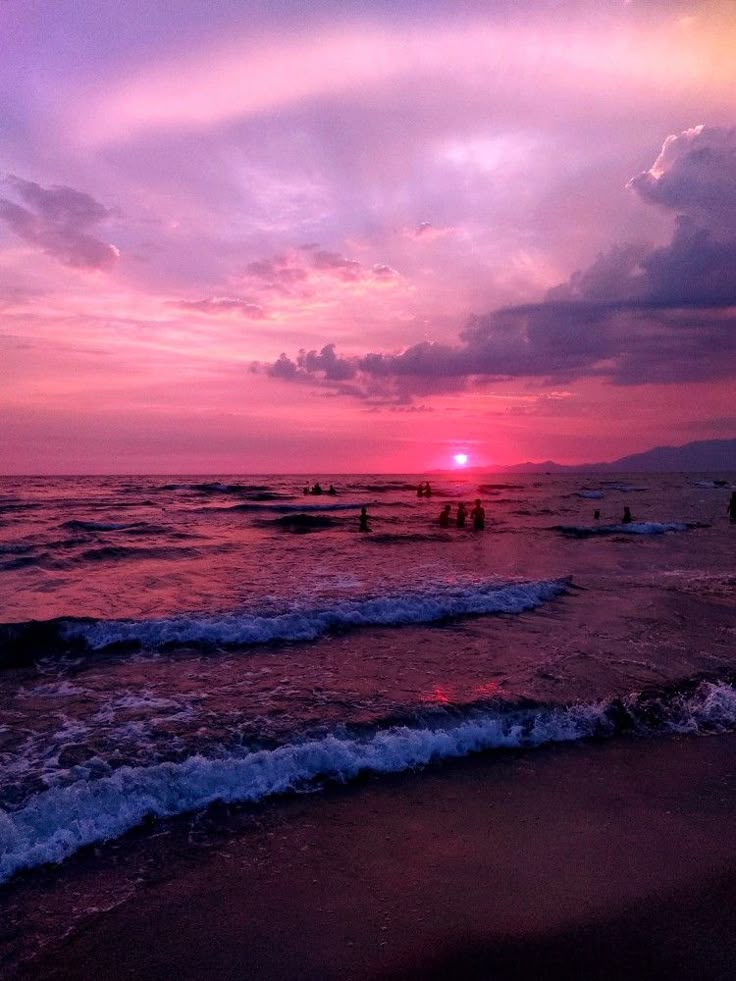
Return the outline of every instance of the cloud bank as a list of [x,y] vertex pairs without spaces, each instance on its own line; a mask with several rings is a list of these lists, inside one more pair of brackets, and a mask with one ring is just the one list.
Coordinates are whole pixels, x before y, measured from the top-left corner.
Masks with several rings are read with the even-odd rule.
[[275,377],[318,385],[366,399],[409,400],[413,395],[463,390],[470,382],[504,380],[525,376],[553,385],[585,377],[599,377],[620,385],[704,381],[736,375],[736,129],[699,126],[669,137],[651,168],[632,179],[627,186],[645,202],[676,213],[672,241],[660,248],[640,243],[621,244],[600,255],[564,283],[549,290],[543,302],[505,308],[470,318],[454,345],[425,341],[397,353],[376,352],[341,358],[329,342],[319,351],[302,351],[293,359],[284,354],[266,370]]

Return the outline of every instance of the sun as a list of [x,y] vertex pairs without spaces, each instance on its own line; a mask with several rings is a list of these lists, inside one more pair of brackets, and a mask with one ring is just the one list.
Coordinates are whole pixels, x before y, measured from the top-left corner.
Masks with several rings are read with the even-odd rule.
[[458,466],[464,466],[468,462],[468,458],[467,454],[463,453],[456,453],[453,458],[455,462]]

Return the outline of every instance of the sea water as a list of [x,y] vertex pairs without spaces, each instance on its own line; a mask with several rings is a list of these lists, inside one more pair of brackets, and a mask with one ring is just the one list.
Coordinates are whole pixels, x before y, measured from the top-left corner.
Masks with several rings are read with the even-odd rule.
[[[417,476],[320,475],[321,486],[335,485],[336,496],[304,494],[305,477],[286,476],[11,478],[0,479],[0,883],[22,870],[65,859],[83,846],[120,836],[143,821],[197,812],[215,802],[246,803],[373,773],[397,772],[464,755],[574,740],[736,729],[736,530],[725,513],[735,475],[559,475],[509,476],[456,474],[431,476],[432,498],[417,497]],[[485,530],[454,527],[455,506],[481,498],[486,511]],[[439,528],[438,513],[447,502],[454,506],[451,528]],[[358,531],[360,508],[368,508],[370,532]],[[624,504],[635,520],[622,524]]]

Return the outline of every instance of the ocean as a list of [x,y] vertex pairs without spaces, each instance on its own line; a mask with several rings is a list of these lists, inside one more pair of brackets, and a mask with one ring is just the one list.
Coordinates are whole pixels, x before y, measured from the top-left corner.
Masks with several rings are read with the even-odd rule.
[[[679,733],[708,735],[736,731],[736,530],[725,511],[736,474],[447,475],[319,475],[323,489],[333,483],[336,495],[303,493],[316,479],[285,475],[7,478],[0,479],[0,882],[7,899],[18,881],[41,880],[81,850],[119,840],[134,828],[193,823],[212,805],[254,805],[285,794],[311,793],[372,774],[427,772],[445,760],[592,740],[649,741]],[[485,529],[455,528],[456,505],[480,498],[486,511]],[[450,528],[439,527],[438,515],[447,502],[453,507]],[[361,507],[368,511],[370,532],[358,531]],[[432,484],[432,498],[416,496],[423,478]],[[621,523],[625,505],[634,522]]]

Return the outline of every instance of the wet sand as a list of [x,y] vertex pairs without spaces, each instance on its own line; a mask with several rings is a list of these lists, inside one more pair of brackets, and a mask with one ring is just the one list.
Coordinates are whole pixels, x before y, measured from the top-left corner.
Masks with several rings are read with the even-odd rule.
[[[46,937],[46,948],[21,970],[12,970],[6,977],[57,979],[265,979],[409,979],[442,978],[731,979],[736,961],[736,735],[626,740],[477,757],[433,769],[273,803],[252,812],[221,818],[227,830],[209,848],[183,846],[181,824],[161,835],[105,846],[100,855],[72,860],[57,873],[31,876],[12,893],[17,934],[32,929],[33,910],[62,929],[66,910],[96,887],[116,907],[79,918],[66,939]],[[105,857],[106,849],[156,865],[157,875],[139,877],[126,899],[118,862]]]

